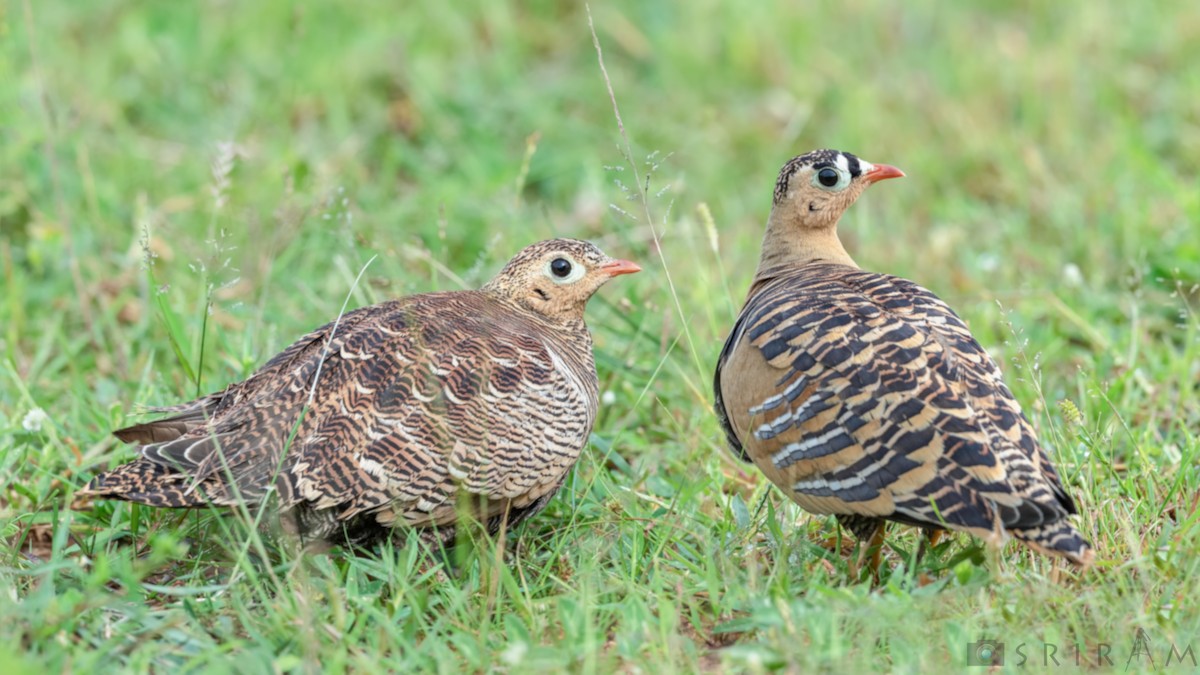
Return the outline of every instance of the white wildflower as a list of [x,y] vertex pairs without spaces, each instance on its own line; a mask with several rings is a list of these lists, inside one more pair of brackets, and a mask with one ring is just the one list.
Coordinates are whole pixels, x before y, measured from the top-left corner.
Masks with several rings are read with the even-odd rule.
[[616,399],[615,393],[610,390],[605,390],[601,396],[601,404],[606,406],[615,403]]
[[49,420],[49,416],[44,410],[39,407],[34,407],[26,414],[22,420],[22,426],[25,431],[33,433],[37,433],[41,431],[44,423]]
[[501,653],[500,657],[503,662],[509,665],[514,666],[520,664],[524,659],[528,651],[528,646],[525,642],[519,641],[514,641]]
[[1067,263],[1062,269],[1062,274],[1063,280],[1067,285],[1075,287],[1083,286],[1084,278],[1081,270],[1075,263]]

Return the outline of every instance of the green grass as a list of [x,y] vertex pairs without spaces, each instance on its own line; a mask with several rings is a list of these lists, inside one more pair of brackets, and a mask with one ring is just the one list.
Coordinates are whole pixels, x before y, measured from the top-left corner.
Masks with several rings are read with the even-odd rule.
[[[830,3],[596,2],[593,18],[633,153],[625,154],[582,5],[551,2],[165,3],[8,1],[0,9],[0,670],[175,672],[577,671],[680,672],[711,670],[960,672],[971,640],[1004,639],[1010,671],[1023,654],[1039,668],[1053,643],[1062,671],[1124,669],[1140,630],[1161,669],[1172,645],[1199,650],[1200,326],[1200,198],[1195,175],[1200,162],[1200,6],[1194,3],[870,1]],[[414,292],[478,285],[523,244],[554,235],[585,237],[647,269],[607,286],[588,308],[605,393],[594,441],[551,508],[498,541],[476,536],[449,568],[402,543],[370,557],[299,556],[245,524],[259,514],[177,513],[103,502],[72,509],[72,493],[93,474],[131,456],[109,433],[148,405],[176,402],[243,377],[297,336],[351,307]],[[848,248],[862,266],[914,278],[954,305],[998,359],[1078,501],[1100,562],[1081,579],[1010,545],[998,570],[970,538],[954,537],[908,572],[915,534],[893,528],[888,576],[878,589],[850,578],[832,520],[806,516],[726,450],[710,408],[710,371],[753,271],[776,170],[791,155],[831,146],[902,167],[910,177],[873,187],[842,224]],[[38,431],[24,428],[34,407],[48,415]],[[1107,643],[1113,666],[1094,657]]]

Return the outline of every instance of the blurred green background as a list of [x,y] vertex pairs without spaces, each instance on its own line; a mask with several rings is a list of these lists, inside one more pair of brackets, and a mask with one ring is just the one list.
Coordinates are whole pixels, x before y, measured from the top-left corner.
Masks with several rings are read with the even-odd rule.
[[[1195,586],[1198,396],[1196,284],[1200,282],[1200,4],[1107,2],[596,2],[590,10],[630,146],[620,133],[582,4],[562,2],[7,2],[0,4],[0,528],[0,651],[28,651],[51,668],[222,669],[233,653],[247,672],[350,668],[656,670],[871,667],[926,673],[964,666],[962,645],[982,631],[1037,641],[1127,641],[1134,625],[1181,643],[1196,633],[1200,615],[1183,601]],[[104,503],[68,510],[71,492],[95,472],[130,455],[107,435],[146,405],[170,403],[242,378],[301,333],[352,307],[414,292],[478,286],[525,244],[554,235],[587,238],[647,270],[606,287],[588,308],[604,391],[612,394],[569,490],[500,552],[481,556],[457,578],[426,576],[408,552],[373,562],[324,557],[260,578],[214,514],[160,514]],[[873,188],[841,223],[846,246],[862,267],[910,277],[946,298],[998,359],[1083,506],[1082,524],[1105,562],[1075,587],[1040,582],[1051,569],[1008,548],[1014,568],[996,578],[967,537],[950,543],[927,563],[931,588],[899,578],[883,594],[847,584],[844,556],[827,551],[832,524],[803,515],[727,454],[710,410],[710,371],[753,272],[775,175],[787,158],[821,146],[900,166],[909,177]],[[898,530],[899,549],[916,539]]]

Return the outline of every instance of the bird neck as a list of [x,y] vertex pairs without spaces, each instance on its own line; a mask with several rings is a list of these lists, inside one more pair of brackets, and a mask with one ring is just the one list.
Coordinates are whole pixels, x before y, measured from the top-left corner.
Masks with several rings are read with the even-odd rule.
[[501,286],[495,286],[489,283],[480,289],[498,300],[511,306],[542,323],[569,330],[587,330],[584,318],[584,306],[563,302],[558,303],[541,301],[534,297],[512,292]]
[[764,237],[760,261],[753,286],[757,286],[759,282],[775,275],[781,269],[791,269],[816,261],[858,267],[843,246],[837,233],[836,221],[830,225],[808,226],[794,218],[782,218],[777,210],[773,208]]

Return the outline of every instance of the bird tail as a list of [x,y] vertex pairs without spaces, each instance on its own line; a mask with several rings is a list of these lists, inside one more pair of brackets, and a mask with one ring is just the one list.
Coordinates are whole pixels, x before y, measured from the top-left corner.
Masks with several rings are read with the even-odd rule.
[[160,507],[198,507],[209,503],[211,496],[207,494],[202,485],[192,490],[189,477],[160,464],[144,459],[139,459],[94,477],[83,489],[78,491],[75,495],[117,499]]
[[1062,556],[1083,570],[1089,567],[1094,559],[1094,552],[1088,542],[1065,518],[1036,527],[1023,529],[1015,529],[1008,531],[1012,536],[1035,550],[1048,555]]
[[203,425],[214,413],[224,396],[224,392],[218,392],[181,405],[147,408],[144,412],[155,413],[173,413],[170,416],[116,430],[112,433],[125,443],[149,444],[167,442],[178,438],[193,428]]

